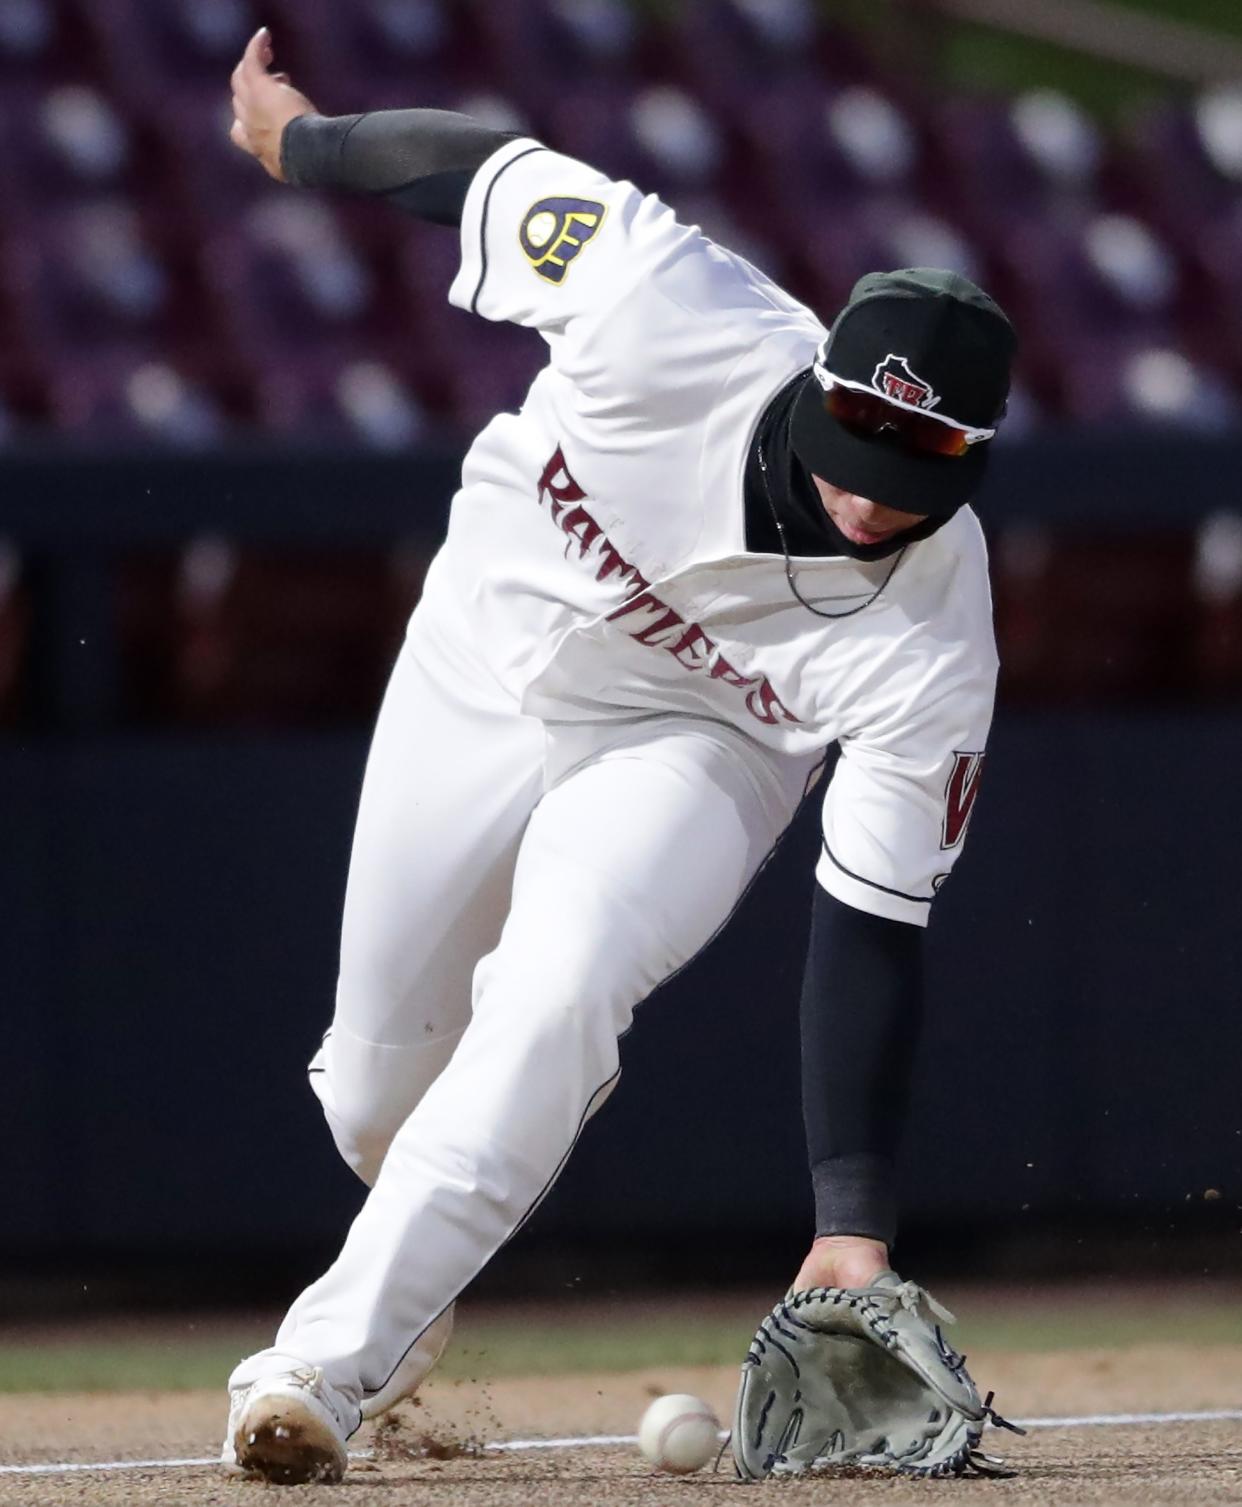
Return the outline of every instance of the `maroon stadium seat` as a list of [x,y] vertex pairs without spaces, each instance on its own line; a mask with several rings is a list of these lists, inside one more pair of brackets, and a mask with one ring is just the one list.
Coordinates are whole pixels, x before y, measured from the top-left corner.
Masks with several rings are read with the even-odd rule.
[[125,713],[131,720],[243,726],[298,726],[371,722],[420,586],[426,558],[419,551],[274,551],[240,546],[223,539],[202,538],[177,553],[133,557],[124,564],[119,585]]
[[[454,235],[401,219],[380,203],[288,194],[228,143],[228,72],[259,22],[273,28],[279,64],[330,114],[409,103],[479,110],[665,196],[683,216],[756,261],[823,313],[837,306],[860,271],[920,258],[962,265],[992,286],[1023,329],[1023,371],[1044,406],[1084,414],[1125,410],[1125,365],[1144,350],[1180,349],[1204,379],[1242,390],[1242,305],[1235,290],[1242,247],[1242,93],[1226,86],[1143,111],[1124,132],[1104,132],[1068,101],[1044,90],[1009,99],[928,92],[919,78],[879,69],[856,34],[839,32],[813,0],[687,0],[677,7],[640,7],[620,0],[149,0],[12,0],[0,5],[0,337],[6,371],[25,362],[38,388],[39,365],[90,356],[170,365],[219,388],[214,372],[242,369],[257,391],[287,395],[259,408],[276,429],[327,422],[335,402],[326,373],[371,358],[392,369],[434,412],[481,417],[489,397],[509,405],[539,346],[472,324],[443,301],[458,258]],[[271,387],[271,369],[288,360],[289,383]],[[251,401],[225,401],[229,415],[250,413]]]

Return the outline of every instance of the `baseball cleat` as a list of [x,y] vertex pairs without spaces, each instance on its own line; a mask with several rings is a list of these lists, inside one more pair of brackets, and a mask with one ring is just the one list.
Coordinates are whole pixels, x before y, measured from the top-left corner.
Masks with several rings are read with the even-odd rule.
[[321,1368],[303,1367],[262,1380],[232,1393],[228,1428],[221,1460],[225,1467],[261,1477],[273,1484],[335,1483],[342,1479],[347,1462],[344,1427],[328,1401]]

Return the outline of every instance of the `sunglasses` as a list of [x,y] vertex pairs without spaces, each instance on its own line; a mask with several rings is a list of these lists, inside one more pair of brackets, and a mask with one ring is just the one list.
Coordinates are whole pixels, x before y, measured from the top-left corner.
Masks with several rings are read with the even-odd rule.
[[994,428],[975,428],[880,395],[867,386],[836,377],[816,362],[815,375],[824,391],[822,402],[825,411],[850,431],[865,438],[890,439],[909,450],[922,454],[951,458],[964,457],[973,445],[991,439],[996,432]]

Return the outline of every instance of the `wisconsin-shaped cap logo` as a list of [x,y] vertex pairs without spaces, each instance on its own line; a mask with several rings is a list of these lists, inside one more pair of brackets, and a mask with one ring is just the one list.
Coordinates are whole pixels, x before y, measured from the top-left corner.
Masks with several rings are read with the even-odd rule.
[[927,382],[914,373],[905,357],[890,353],[875,369],[872,379],[873,388],[885,397],[915,408],[930,410],[939,405],[940,397]]

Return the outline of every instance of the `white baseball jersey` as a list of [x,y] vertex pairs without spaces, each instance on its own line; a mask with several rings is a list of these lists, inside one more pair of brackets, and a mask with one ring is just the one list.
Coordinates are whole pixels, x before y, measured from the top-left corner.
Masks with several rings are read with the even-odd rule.
[[529,712],[551,723],[631,719],[667,711],[728,723],[775,754],[806,754],[839,741],[842,755],[825,797],[819,881],[845,903],[888,917],[925,925],[931,899],[957,854],[977,789],[992,708],[996,663],[984,542],[974,513],[965,508],[933,536],[910,547],[878,596],[894,561],[794,557],[800,593],[824,611],[863,610],[834,620],[818,617],[791,594],[782,557],[745,550],[743,470],[759,417],[778,390],[810,361],[826,331],[813,314],[744,261],[683,224],[655,197],[523,138],[499,149],[475,176],[462,218],[462,262],[449,298],[464,310],[537,328],[550,355],[518,414],[500,414],[468,451],[444,549],[428,577],[428,605],[477,645],[493,672]]

